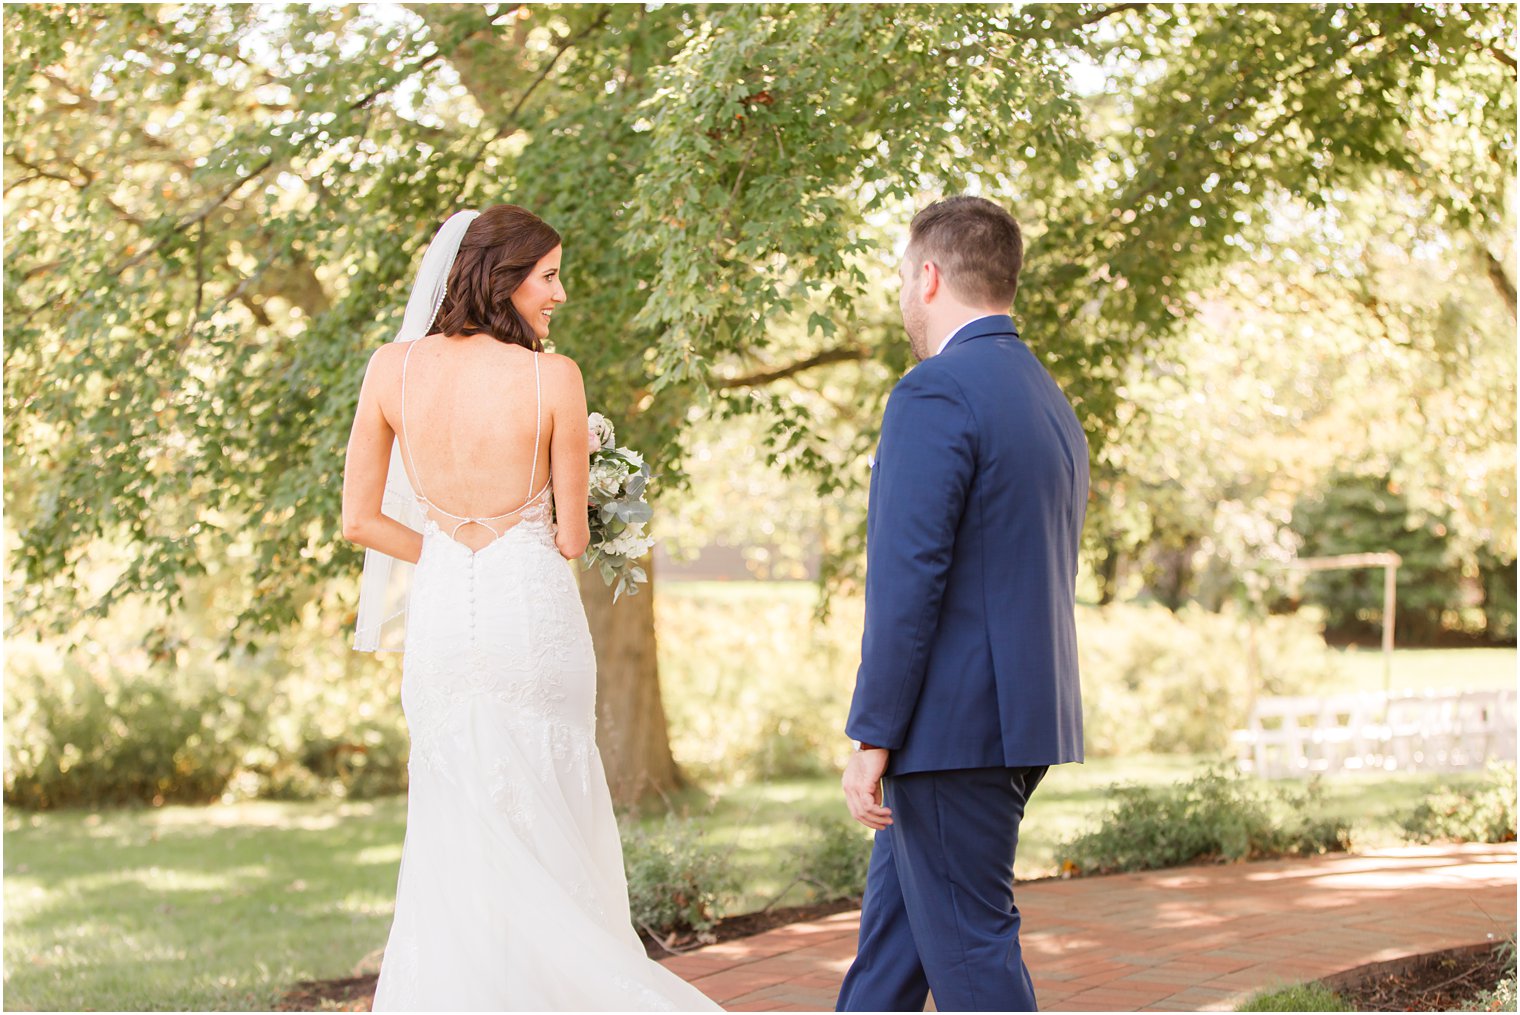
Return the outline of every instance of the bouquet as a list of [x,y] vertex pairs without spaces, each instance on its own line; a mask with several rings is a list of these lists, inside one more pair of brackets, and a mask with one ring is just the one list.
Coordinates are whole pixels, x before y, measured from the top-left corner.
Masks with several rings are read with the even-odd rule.
[[622,593],[637,594],[637,584],[647,582],[647,573],[635,562],[653,547],[654,539],[646,534],[645,527],[653,513],[644,498],[652,473],[642,456],[632,449],[616,446],[613,424],[598,412],[587,417],[590,442],[589,511],[590,542],[582,559],[587,568],[597,566],[606,584],[614,589],[614,603]]

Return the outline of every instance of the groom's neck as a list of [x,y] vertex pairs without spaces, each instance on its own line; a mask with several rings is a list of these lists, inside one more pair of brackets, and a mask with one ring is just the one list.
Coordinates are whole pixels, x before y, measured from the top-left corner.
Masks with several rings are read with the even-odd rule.
[[968,323],[980,318],[993,315],[1009,315],[1011,308],[988,308],[957,304],[953,307],[945,307],[941,313],[935,315],[929,322],[929,349],[931,355],[937,354],[952,336]]

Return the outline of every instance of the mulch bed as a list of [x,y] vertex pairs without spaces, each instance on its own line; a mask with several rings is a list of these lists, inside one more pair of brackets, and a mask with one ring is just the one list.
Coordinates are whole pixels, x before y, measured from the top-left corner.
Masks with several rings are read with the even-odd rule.
[[[808,921],[860,908],[860,900],[847,900],[788,907],[725,918],[699,939],[697,935],[689,933],[658,940],[646,932],[640,935],[649,956],[654,959],[661,959],[710,944],[747,937],[793,923]],[[277,1011],[368,1011],[371,1007],[378,976],[372,974],[322,981],[302,981],[282,996],[273,1007]]]
[[1514,966],[1504,963],[1502,942],[1454,949],[1359,967],[1325,978],[1321,982],[1340,996],[1356,1011],[1386,1012],[1459,1010],[1497,986],[1500,981],[1513,973]]
[[278,1000],[274,1006],[274,1011],[371,1011],[378,975],[371,975],[320,981],[301,981]]
[[641,932],[640,936],[650,957],[657,960],[707,945],[751,936],[789,924],[814,920],[838,913],[860,909],[860,899],[844,899],[830,902],[779,908],[724,918],[707,935],[680,934],[658,940],[647,932]]

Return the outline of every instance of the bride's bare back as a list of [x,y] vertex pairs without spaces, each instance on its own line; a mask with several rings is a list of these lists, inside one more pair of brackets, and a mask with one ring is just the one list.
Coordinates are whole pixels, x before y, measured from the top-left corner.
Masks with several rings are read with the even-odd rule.
[[[345,528],[353,539],[404,559],[415,560],[421,545],[395,553],[349,529],[349,514],[360,513],[377,523],[369,535],[396,547],[400,533],[381,532],[379,509],[392,440],[400,436],[407,474],[429,517],[449,536],[477,551],[519,522],[518,511],[538,501],[551,483],[555,500],[564,506],[586,503],[587,450],[585,398],[578,367],[565,356],[535,353],[519,345],[502,343],[487,335],[447,336],[435,334],[415,342],[386,345],[371,360],[355,421],[345,479]],[[585,546],[584,524],[577,525],[581,512],[563,511],[558,547],[566,557],[578,556]]]
[[411,345],[404,354],[396,420],[391,422],[402,438],[403,460],[425,513],[454,538],[477,551],[521,520],[524,510],[541,501],[548,489],[553,420],[543,411],[540,356],[518,346],[485,346],[467,339],[431,336]]

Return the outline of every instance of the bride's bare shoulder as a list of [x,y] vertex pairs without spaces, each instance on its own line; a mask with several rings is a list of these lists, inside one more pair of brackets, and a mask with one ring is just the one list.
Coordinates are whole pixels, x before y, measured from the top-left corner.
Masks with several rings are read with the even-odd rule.
[[578,388],[584,385],[579,365],[571,357],[561,354],[547,352],[540,355],[545,379],[551,383]]
[[407,343],[397,342],[388,342],[374,350],[366,367],[366,374],[377,379],[383,379],[392,375],[398,375],[405,355]]
[[362,380],[363,388],[381,399],[383,404],[390,401],[392,390],[398,386],[403,358],[405,354],[404,343],[391,342],[381,346],[374,350],[366,364]]

